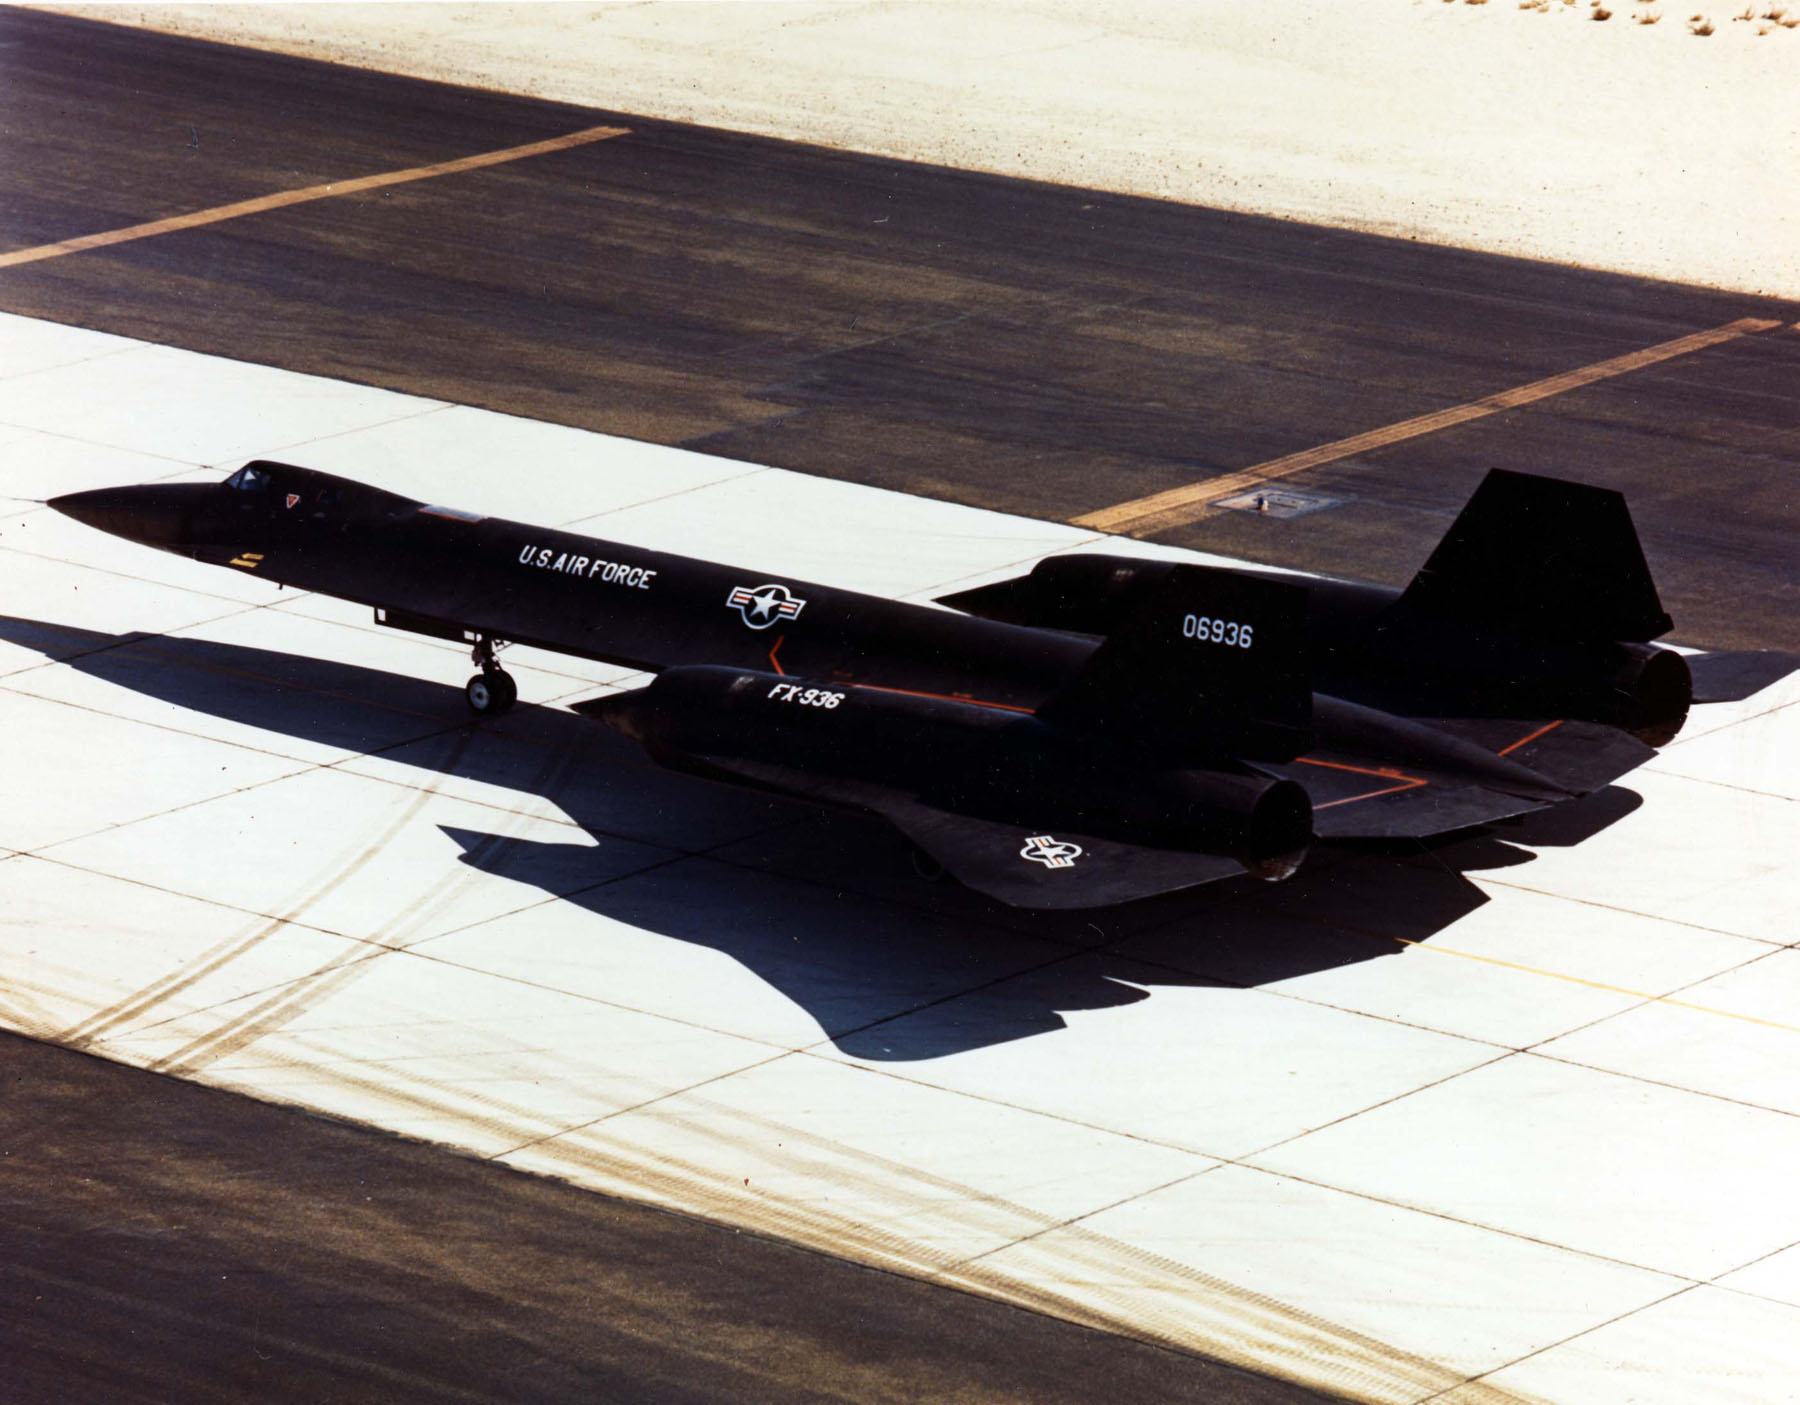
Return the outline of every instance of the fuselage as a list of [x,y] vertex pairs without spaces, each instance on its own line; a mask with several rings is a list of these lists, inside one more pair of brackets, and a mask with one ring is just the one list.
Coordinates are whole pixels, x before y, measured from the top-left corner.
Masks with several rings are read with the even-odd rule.
[[893,688],[1029,711],[1071,676],[1097,647],[1090,638],[990,621],[807,582],[777,573],[741,568],[430,504],[311,469],[256,462],[223,484],[109,489],[58,499],[59,509],[109,531],[297,589],[318,592],[452,629],[654,672],[688,663],[744,667],[862,686]]
[[[105,531],[288,586],[368,605],[397,627],[454,638],[503,640],[654,672],[689,666],[736,668],[827,684],[972,703],[1011,713],[1033,713],[1081,674],[1102,644],[1092,635],[977,617],[431,504],[311,469],[256,461],[218,485],[147,485],[68,495],[52,505]],[[1406,765],[1405,782],[1477,784],[1538,803],[1568,793],[1509,759],[1428,726],[1323,693],[1311,694],[1313,749],[1302,756],[1207,743],[1202,727],[1122,740],[1160,763],[1241,771],[1247,761],[1267,774],[1300,776],[1311,789],[1347,775],[1354,798],[1395,788],[1394,761]],[[1183,616],[1165,622],[1172,638],[1184,635]]]
[[[517,684],[494,657],[502,640],[657,673],[651,685],[574,704],[575,710],[641,741],[652,757],[679,770],[881,815],[965,882],[1007,902],[1064,907],[1123,901],[1244,872],[1275,878],[1291,873],[1310,838],[1419,838],[1527,812],[1597,789],[1654,753],[1609,723],[1672,697],[1685,707],[1685,669],[1660,667],[1660,652],[1629,640],[1504,628],[1505,612],[1457,577],[1457,553],[1441,545],[1432,566],[1446,582],[1430,600],[1347,582],[1314,583],[1215,566],[1098,556],[1047,559],[1027,578],[948,597],[958,610],[914,604],[434,504],[310,469],[258,460],[217,484],[153,484],[64,495],[50,505],[103,531],[286,586],[360,603],[391,627],[468,643],[479,671],[463,690],[477,716],[499,715],[517,700]],[[1087,876],[1074,886],[1059,876],[1080,858]]]

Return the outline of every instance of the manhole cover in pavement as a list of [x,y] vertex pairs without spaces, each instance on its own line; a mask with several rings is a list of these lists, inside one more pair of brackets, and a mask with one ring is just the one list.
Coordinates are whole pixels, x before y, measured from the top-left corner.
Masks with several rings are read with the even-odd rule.
[[1261,488],[1220,500],[1216,505],[1221,508],[1260,513],[1277,518],[1294,518],[1342,504],[1347,498],[1280,488]]

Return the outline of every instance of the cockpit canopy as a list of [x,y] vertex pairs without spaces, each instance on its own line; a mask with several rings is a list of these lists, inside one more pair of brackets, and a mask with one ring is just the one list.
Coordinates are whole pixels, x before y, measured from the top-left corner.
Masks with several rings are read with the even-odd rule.
[[247,495],[267,495],[275,506],[274,491],[285,492],[285,508],[315,516],[341,502],[343,495],[341,482],[328,476],[265,460],[257,460],[246,464],[225,480],[223,486]]

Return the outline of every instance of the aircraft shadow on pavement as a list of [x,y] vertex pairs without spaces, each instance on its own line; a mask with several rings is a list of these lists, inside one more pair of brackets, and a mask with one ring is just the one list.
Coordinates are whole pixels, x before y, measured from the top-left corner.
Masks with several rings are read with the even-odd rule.
[[[0,640],[40,651],[78,672],[194,712],[471,781],[546,798],[586,833],[561,844],[494,832],[440,825],[461,862],[595,913],[597,941],[614,921],[727,954],[805,1010],[844,1053],[887,1062],[930,1058],[1058,1031],[1069,1013],[1142,1002],[1159,986],[1257,987],[1401,953],[1458,921],[1487,900],[1465,873],[1530,862],[1530,846],[1577,844],[1638,808],[1638,796],[1618,786],[1513,824],[1419,846],[1321,846],[1286,883],[1232,880],[1117,908],[1052,913],[1010,909],[947,880],[931,883],[914,873],[906,843],[879,819],[820,811],[661,770],[629,740],[557,707],[524,707],[496,723],[474,724],[457,685],[301,655],[167,635],[111,635],[0,615]],[[670,849],[672,860],[607,882],[592,879],[593,844],[623,839]]]

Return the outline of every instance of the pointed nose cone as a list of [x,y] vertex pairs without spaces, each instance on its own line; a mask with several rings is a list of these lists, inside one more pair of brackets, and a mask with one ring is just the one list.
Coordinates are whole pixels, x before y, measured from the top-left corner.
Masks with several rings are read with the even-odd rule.
[[637,740],[644,740],[647,719],[646,688],[580,701],[572,705],[572,710]]
[[70,517],[108,533],[156,547],[171,547],[185,538],[189,511],[193,504],[192,485],[141,485],[83,491],[52,498],[48,505]]

